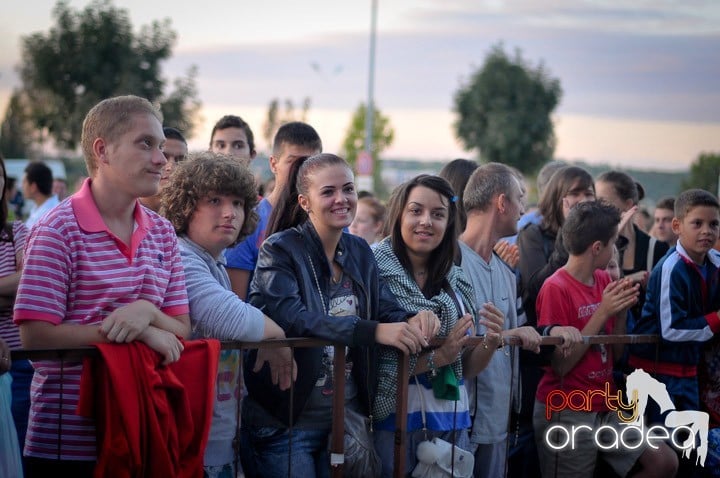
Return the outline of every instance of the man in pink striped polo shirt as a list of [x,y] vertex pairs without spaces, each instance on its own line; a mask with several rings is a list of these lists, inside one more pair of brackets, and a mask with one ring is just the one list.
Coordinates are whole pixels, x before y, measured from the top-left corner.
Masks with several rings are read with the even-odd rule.
[[[164,138],[160,112],[146,100],[135,96],[122,96],[103,100],[91,109],[84,120],[81,143],[90,178],[85,181],[78,192],[39,221],[28,240],[23,271],[14,310],[14,320],[20,328],[24,348],[74,348],[101,342],[129,342],[139,339],[164,356],[166,363],[178,360],[183,347],[179,339],[189,336],[190,329],[183,268],[173,227],[168,221],[140,205],[137,198],[155,195],[166,160],[163,151]],[[92,476],[96,455],[95,427],[92,420],[76,415],[82,362],[58,361],[36,361],[31,391],[31,411],[24,453],[26,457],[26,476]]]

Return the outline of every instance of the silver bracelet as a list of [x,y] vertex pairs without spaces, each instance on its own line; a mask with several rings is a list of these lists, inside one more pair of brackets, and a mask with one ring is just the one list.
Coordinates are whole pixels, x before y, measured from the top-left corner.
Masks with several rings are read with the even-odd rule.
[[427,356],[427,362],[428,372],[431,378],[435,378],[437,375],[437,370],[436,366],[434,362],[434,358],[435,350],[431,350],[429,354]]

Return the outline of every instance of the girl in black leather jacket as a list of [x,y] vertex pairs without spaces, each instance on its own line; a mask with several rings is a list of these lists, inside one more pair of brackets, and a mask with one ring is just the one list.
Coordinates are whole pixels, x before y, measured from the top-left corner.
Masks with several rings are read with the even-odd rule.
[[[290,171],[289,186],[270,217],[267,239],[261,247],[249,299],[250,303],[262,310],[282,327],[287,337],[313,337],[346,344],[346,363],[345,405],[368,416],[375,389],[375,344],[394,346],[406,353],[417,353],[438,330],[440,322],[431,311],[405,311],[380,279],[374,258],[368,244],[362,239],[344,232],[354,217],[357,199],[352,170],[342,158],[328,153],[298,160]],[[264,477],[294,476],[306,478],[330,476],[327,442],[331,425],[333,347],[296,348],[297,379],[292,393],[278,389],[268,367],[253,351],[246,362],[245,372],[248,395],[242,410],[243,469],[251,474],[256,471]]]

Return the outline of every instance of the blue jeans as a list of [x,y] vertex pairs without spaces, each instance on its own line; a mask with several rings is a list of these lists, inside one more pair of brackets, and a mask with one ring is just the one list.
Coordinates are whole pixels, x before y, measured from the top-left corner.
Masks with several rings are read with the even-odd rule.
[[515,433],[511,433],[509,438],[510,442],[510,447],[508,459],[508,478],[540,478],[540,469],[534,433],[534,429],[531,422],[514,415],[513,420],[519,420],[522,422],[516,428]]
[[330,478],[330,468],[328,450],[329,430],[299,429],[293,429],[291,434],[288,428],[260,427],[243,427],[241,432],[242,465],[247,477],[260,476],[270,478]]
[[30,404],[30,387],[34,373],[34,369],[28,360],[13,360],[10,372],[13,379],[12,386],[12,413],[17,433],[21,453],[24,448],[24,444],[28,423]]

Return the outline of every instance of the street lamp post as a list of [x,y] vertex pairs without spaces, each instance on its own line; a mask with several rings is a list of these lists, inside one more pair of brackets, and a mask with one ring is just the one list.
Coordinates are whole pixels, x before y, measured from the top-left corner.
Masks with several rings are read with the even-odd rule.
[[375,62],[375,47],[378,0],[371,0],[371,19],[370,42],[369,61],[368,84],[368,92],[365,123],[365,135],[364,150],[358,158],[358,188],[373,192],[374,189],[373,180],[373,132],[374,110],[374,84]]

